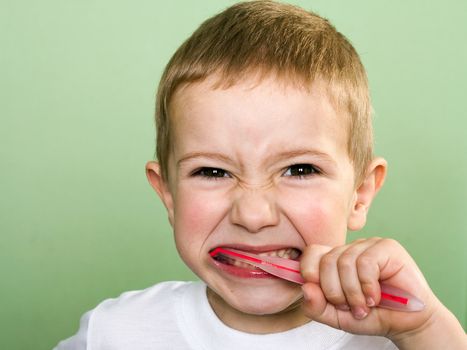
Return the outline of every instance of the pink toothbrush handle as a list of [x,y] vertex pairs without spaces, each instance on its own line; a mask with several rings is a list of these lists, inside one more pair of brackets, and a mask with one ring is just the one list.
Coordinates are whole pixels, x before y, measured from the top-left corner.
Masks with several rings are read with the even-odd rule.
[[[411,294],[401,289],[380,282],[381,296],[380,303],[376,306],[388,309],[399,311],[404,311],[408,312],[421,311],[425,306],[423,302]],[[279,269],[270,269],[266,270],[277,276],[302,285],[304,281],[300,273],[300,267],[298,261],[274,257],[263,257],[264,261],[273,264],[277,267],[281,267],[285,269],[284,271],[279,271]],[[257,265],[258,267],[263,269],[265,265]]]
[[[423,310],[425,306],[422,301],[411,294],[403,290],[384,283],[380,282],[381,296],[380,303],[376,306],[383,308],[399,311],[412,312]],[[266,257],[267,262],[274,264],[276,268],[272,268],[261,265],[257,265],[259,268],[264,269],[272,274],[295,283],[302,284],[305,282],[300,274],[299,262],[286,259],[270,257]],[[281,266],[280,260],[288,260]],[[277,268],[283,266],[284,270]]]
[[425,304],[419,299],[407,292],[398,288],[394,287],[384,283],[380,283],[381,291],[381,298],[380,303],[376,306],[380,307],[398,311],[414,312],[424,310]]

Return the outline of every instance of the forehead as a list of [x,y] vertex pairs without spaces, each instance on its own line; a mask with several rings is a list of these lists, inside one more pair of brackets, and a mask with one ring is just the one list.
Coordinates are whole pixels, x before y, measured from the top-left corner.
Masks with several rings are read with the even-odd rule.
[[274,143],[284,144],[303,143],[316,146],[345,150],[347,142],[345,116],[337,112],[330,101],[327,86],[318,80],[308,89],[293,83],[288,83],[271,76],[260,80],[256,78],[244,79],[226,88],[218,86],[218,77],[210,77],[202,81],[185,85],[177,90],[170,104],[171,132],[174,149],[183,152],[194,146],[200,147],[204,144],[209,147],[226,143],[241,142],[257,151],[274,148]]

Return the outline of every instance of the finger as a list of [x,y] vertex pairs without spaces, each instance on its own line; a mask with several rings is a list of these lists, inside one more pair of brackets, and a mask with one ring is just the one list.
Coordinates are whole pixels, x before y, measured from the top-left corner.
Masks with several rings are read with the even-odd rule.
[[357,272],[363,294],[365,295],[366,299],[367,306],[372,307],[379,304],[381,296],[380,283],[379,285],[380,274],[380,270],[377,259],[375,260],[374,254],[371,250],[367,250],[358,257],[356,262]]
[[348,302],[342,288],[337,265],[340,255],[347,249],[347,245],[334,248],[326,254],[322,256],[320,263],[320,285],[326,299],[341,310],[349,310]]
[[313,320],[330,326],[336,328],[340,328],[339,321],[336,310],[332,304],[328,303],[319,285],[314,283],[305,283],[302,287],[304,297],[304,301],[302,307],[303,311],[305,315]]
[[[357,267],[357,261],[360,255],[376,243],[378,239],[367,239],[354,242],[346,247],[345,251],[342,252],[338,258],[337,263],[337,268],[339,273],[340,283],[347,302],[351,309],[353,314],[356,319],[363,319],[368,315],[369,311],[368,306],[374,306],[374,301],[367,300],[367,296],[364,294],[359,277]],[[377,278],[373,283],[377,283]]]
[[308,282],[319,283],[320,279],[319,272],[319,263],[323,255],[329,252],[333,248],[328,246],[314,244],[308,246],[304,249],[300,258],[300,266],[303,279]]
[[352,316],[351,312],[338,310],[330,303],[326,299],[319,285],[314,283],[307,283],[302,286],[304,301],[302,305],[302,310],[306,316],[315,321],[328,325],[328,326],[357,334],[370,334],[374,335],[385,334],[386,330],[384,327],[381,332],[381,325],[379,320],[381,316],[377,314],[379,310],[374,310],[377,312],[372,312],[368,317],[362,320],[357,320]]

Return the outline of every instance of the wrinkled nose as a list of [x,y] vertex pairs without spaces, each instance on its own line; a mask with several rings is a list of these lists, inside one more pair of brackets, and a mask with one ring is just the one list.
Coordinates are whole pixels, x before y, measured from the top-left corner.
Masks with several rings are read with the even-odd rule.
[[243,190],[235,199],[232,206],[230,218],[233,224],[241,226],[249,232],[252,233],[256,233],[267,227],[274,226],[279,224],[279,213],[273,195],[267,191],[251,189],[247,190]]

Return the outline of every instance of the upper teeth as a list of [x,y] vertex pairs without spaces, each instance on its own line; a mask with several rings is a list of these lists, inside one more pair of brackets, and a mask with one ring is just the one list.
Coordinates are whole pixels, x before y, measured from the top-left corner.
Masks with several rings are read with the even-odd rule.
[[279,257],[289,259],[297,259],[300,254],[300,253],[297,249],[293,248],[285,248],[287,249],[282,249],[268,252],[258,253],[259,256],[264,256]]

